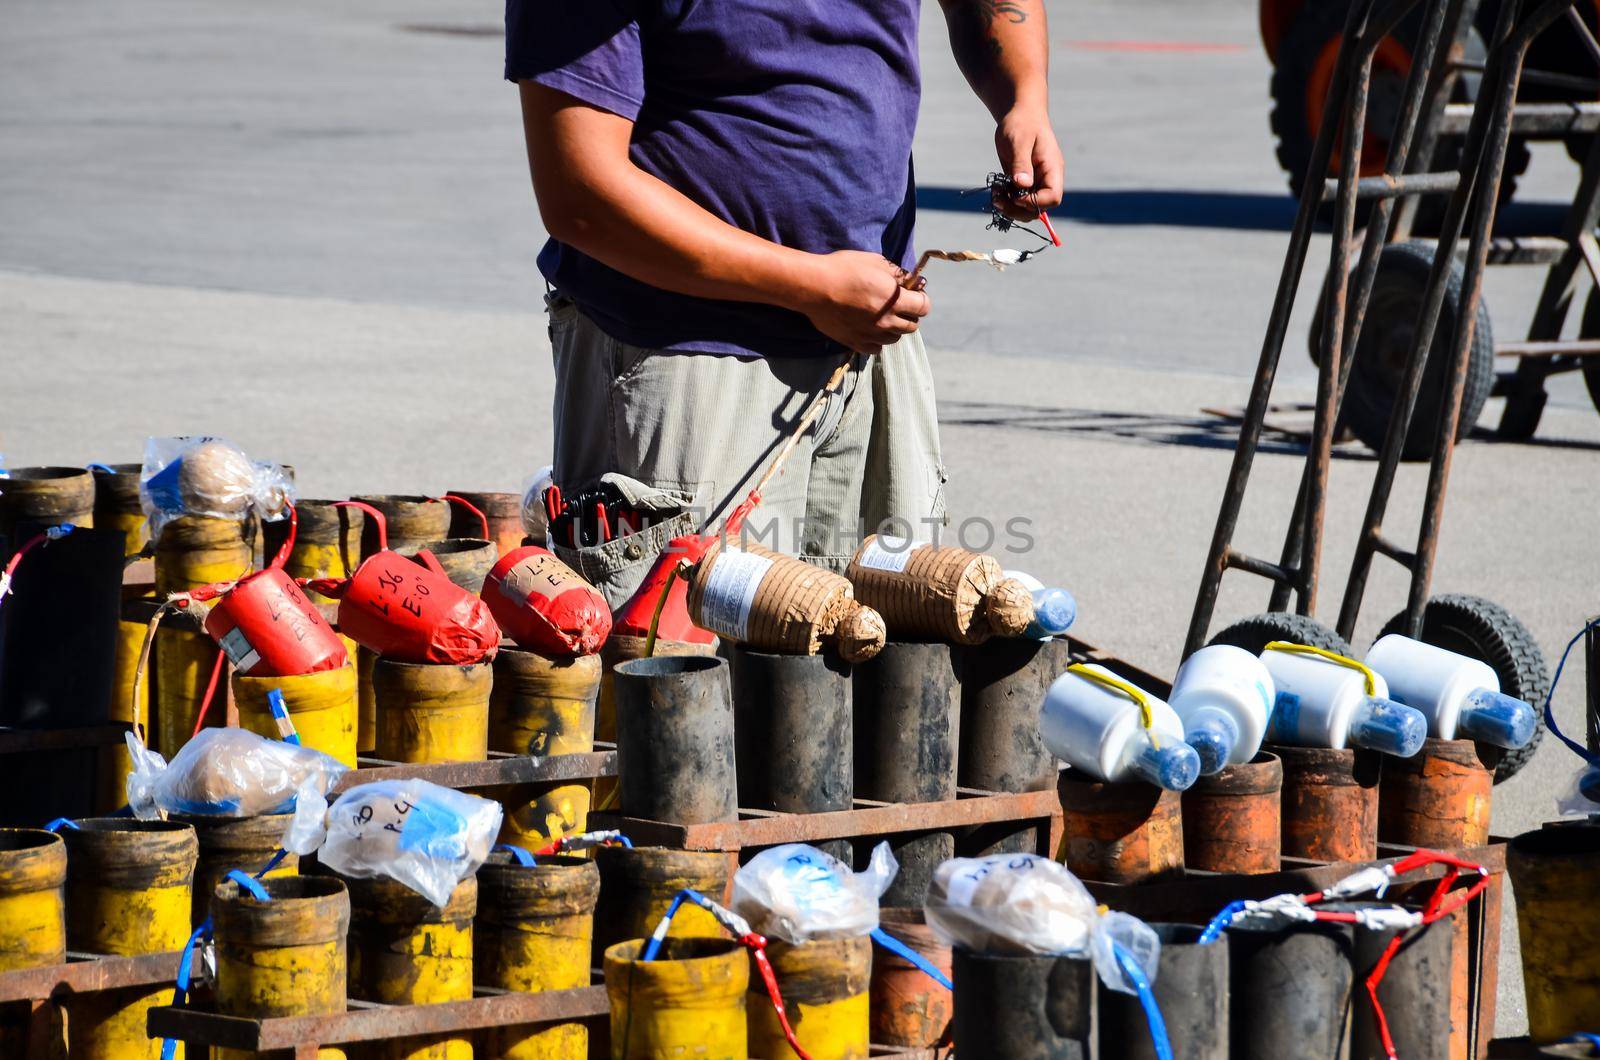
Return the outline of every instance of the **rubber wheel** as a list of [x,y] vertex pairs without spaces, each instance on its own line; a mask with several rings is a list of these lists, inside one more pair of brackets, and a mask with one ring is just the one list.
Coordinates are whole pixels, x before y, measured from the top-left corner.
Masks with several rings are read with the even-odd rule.
[[1267,612],[1248,617],[1230,625],[1213,636],[1208,643],[1234,645],[1258,655],[1272,641],[1285,641],[1319,647],[1348,656],[1352,650],[1350,644],[1335,632],[1310,617],[1288,612]]
[[[1600,289],[1592,289],[1586,302],[1582,321],[1581,338],[1600,338]],[[1580,361],[1582,374],[1591,400],[1600,412],[1600,355],[1582,357]]]
[[[1272,100],[1271,129],[1277,139],[1276,155],[1297,200],[1302,192],[1351,0],[1309,0],[1294,17],[1278,44],[1270,87]],[[1395,34],[1381,42],[1374,59],[1360,169],[1361,176],[1376,176],[1384,170],[1390,138],[1398,117],[1421,20],[1414,14],[1403,21]],[[1525,140],[1517,137],[1509,146],[1499,197],[1502,205],[1514,195],[1517,179],[1527,168],[1530,156]],[[1463,137],[1442,139],[1429,168],[1441,170],[1458,168]],[[1443,215],[1443,196],[1424,197],[1415,226],[1423,231],[1435,229]],[[1477,74],[1457,77],[1452,102],[1475,102],[1481,80]],[[1463,59],[1482,62],[1488,52],[1477,29],[1469,29]],[[1337,142],[1329,167],[1330,176],[1340,173],[1342,148]],[[1357,226],[1364,224],[1371,204],[1367,202],[1357,204]],[[1318,213],[1325,220],[1333,218],[1333,204],[1325,204]]]
[[[1381,255],[1340,415],[1340,423],[1374,451],[1381,450],[1409,353],[1435,253],[1431,245],[1409,242],[1386,246]],[[1453,263],[1446,285],[1445,296],[1402,455],[1405,461],[1425,460],[1431,458],[1462,298],[1463,270],[1459,261]],[[1494,336],[1487,302],[1480,296],[1475,315],[1476,320],[1456,438],[1464,438],[1475,425],[1494,384]]]
[[[1464,594],[1448,594],[1431,597],[1425,608],[1420,640],[1483,661],[1497,673],[1501,691],[1531,704],[1540,715],[1532,740],[1522,748],[1502,752],[1494,779],[1497,784],[1514,775],[1532,758],[1544,734],[1543,707],[1549,692],[1549,675],[1543,654],[1530,631],[1506,609],[1488,599]],[[1394,616],[1384,627],[1380,636],[1404,631],[1405,612]]]

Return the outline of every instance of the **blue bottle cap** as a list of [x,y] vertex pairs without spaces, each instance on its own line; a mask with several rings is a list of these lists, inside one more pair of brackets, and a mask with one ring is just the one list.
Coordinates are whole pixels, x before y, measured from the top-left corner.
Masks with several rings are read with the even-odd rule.
[[1412,757],[1420,750],[1427,735],[1427,720],[1420,711],[1390,699],[1379,697],[1366,697],[1357,709],[1350,726],[1346,742],[1351,746],[1369,749],[1404,758]]
[[1200,761],[1195,749],[1185,743],[1168,739],[1163,741],[1159,750],[1147,743],[1131,764],[1133,771],[1143,779],[1164,789],[1174,791],[1182,791],[1192,786],[1198,777],[1200,770]]
[[1036,639],[1044,639],[1065,633],[1073,624],[1077,616],[1076,600],[1066,590],[1054,587],[1037,590],[1032,593],[1035,615],[1024,635]]
[[1184,739],[1195,751],[1199,760],[1199,774],[1212,775],[1225,768],[1239,740],[1238,726],[1231,717],[1223,711],[1212,709],[1202,709],[1191,716]]
[[1484,688],[1476,690],[1468,696],[1458,719],[1458,735],[1507,749],[1521,748],[1531,740],[1537,727],[1537,716],[1530,704],[1513,697]]

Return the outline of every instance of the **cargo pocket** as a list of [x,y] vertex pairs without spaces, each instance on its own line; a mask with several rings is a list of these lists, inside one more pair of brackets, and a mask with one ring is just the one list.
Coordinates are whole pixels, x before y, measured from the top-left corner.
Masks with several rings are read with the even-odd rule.
[[652,524],[642,530],[602,543],[576,546],[552,540],[552,551],[600,592],[614,612],[632,596],[652,565],[671,539],[693,533],[696,528],[693,491],[657,488],[616,473],[608,473],[599,480],[617,489],[634,509],[649,516]]

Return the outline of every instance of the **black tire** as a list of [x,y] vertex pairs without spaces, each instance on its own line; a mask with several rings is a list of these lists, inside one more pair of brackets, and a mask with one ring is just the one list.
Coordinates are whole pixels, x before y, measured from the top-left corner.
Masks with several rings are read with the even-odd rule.
[[[1533,737],[1523,748],[1501,752],[1494,783],[1500,783],[1517,773],[1533,756],[1545,732],[1542,710],[1549,691],[1549,675],[1543,654],[1530,631],[1505,608],[1484,598],[1462,594],[1448,594],[1431,597],[1425,608],[1420,640],[1486,662],[1498,675],[1502,692],[1530,703],[1540,715]],[[1386,623],[1380,636],[1404,631],[1404,611]]]
[[[1591,289],[1586,303],[1582,320],[1581,337],[1589,339],[1600,338],[1600,289]],[[1590,397],[1597,410],[1600,411],[1600,355],[1581,357],[1581,371]]]
[[1272,641],[1283,641],[1314,646],[1348,655],[1352,652],[1351,645],[1335,632],[1310,617],[1286,612],[1268,612],[1251,616],[1233,623],[1212,637],[1208,644],[1226,644],[1236,646],[1258,655]]
[[[1389,245],[1381,254],[1339,421],[1375,452],[1383,446],[1432,266],[1434,247],[1423,243],[1409,242]],[[1401,454],[1406,461],[1430,459],[1436,438],[1449,361],[1463,294],[1463,271],[1459,262],[1454,262],[1447,281],[1444,300],[1410,426]],[[1456,439],[1463,439],[1477,422],[1494,383],[1494,336],[1486,300],[1479,298]]]
[[[1277,140],[1276,153],[1295,198],[1301,197],[1315,140],[1306,115],[1314,68],[1328,41],[1340,39],[1352,0],[1309,0],[1295,16],[1280,43],[1270,87],[1272,102],[1271,129]],[[1369,124],[1362,138],[1369,141],[1376,135],[1388,139],[1398,114],[1403,86],[1375,80],[1369,102]],[[1508,152],[1499,200],[1502,205],[1513,197],[1518,177],[1526,170],[1530,155],[1524,139],[1513,139]],[[1438,170],[1458,168],[1463,138],[1443,138],[1429,167]],[[1423,201],[1416,226],[1423,230],[1435,229],[1443,214],[1443,197],[1433,195]],[[1475,102],[1481,79],[1476,73],[1458,77],[1451,101]],[[1414,14],[1402,22],[1394,37],[1413,55],[1421,21]],[[1488,53],[1478,30],[1469,28],[1463,59],[1482,62]],[[1363,224],[1370,208],[1367,203],[1357,203],[1357,225]],[[1331,204],[1320,208],[1325,220],[1333,216]]]

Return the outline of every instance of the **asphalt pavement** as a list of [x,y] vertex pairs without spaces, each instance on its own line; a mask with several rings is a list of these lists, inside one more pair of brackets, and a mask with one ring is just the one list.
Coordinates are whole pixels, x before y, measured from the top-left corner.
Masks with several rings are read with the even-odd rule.
[[[221,432],[257,455],[295,463],[306,495],[514,488],[549,456],[552,386],[535,255],[543,236],[528,182],[514,88],[501,81],[500,6],[486,0],[371,5],[303,0],[248,6],[169,0],[83,9],[46,0],[9,0],[0,54],[0,448],[13,465],[135,460],[147,434]],[[955,521],[1029,519],[1035,547],[1007,560],[1077,594],[1084,637],[1163,674],[1176,666],[1236,432],[1202,408],[1243,404],[1294,214],[1267,129],[1269,67],[1244,0],[1085,0],[1052,4],[1053,110],[1067,157],[1068,201],[1056,216],[1065,245],[1000,276],[978,266],[934,265],[927,338],[934,357]],[[1595,536],[1600,419],[1575,377],[1561,379],[1536,439],[1508,445],[1481,431],[1458,449],[1433,588],[1489,596],[1525,621],[1553,663],[1568,638],[1600,607]],[[999,246],[961,190],[981,184],[992,165],[992,125],[950,61],[937,6],[927,4],[924,31],[925,102],[917,140],[921,248]],[[1334,462],[1319,615],[1333,619],[1376,462],[1359,445],[1341,446]],[[1253,553],[1276,554],[1301,461],[1298,444],[1275,439],[1258,459],[1237,541]],[[1547,741],[1530,767],[1496,791],[1494,830],[1509,835],[1547,820],[1577,761]],[[1577,172],[1562,150],[1539,147],[1510,217],[1529,226],[1557,217]],[[1315,377],[1304,351],[1305,317],[1328,258],[1326,237],[1316,240],[1283,361],[1279,400],[1309,400]],[[1527,268],[1492,270],[1485,295],[1501,337],[1525,330],[1541,276]],[[1357,629],[1361,648],[1405,601],[1402,572],[1380,560]],[[1499,1021],[1504,1034],[1524,1027],[1514,920],[1508,909]],[[1416,533],[1425,469],[1404,467],[1386,526],[1402,542]],[[1219,622],[1265,608],[1264,585],[1235,573],[1219,602]],[[1564,725],[1581,732],[1583,669],[1570,665],[1555,702]]]

